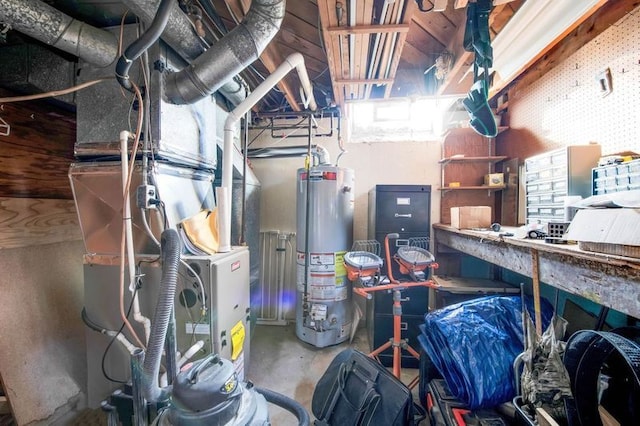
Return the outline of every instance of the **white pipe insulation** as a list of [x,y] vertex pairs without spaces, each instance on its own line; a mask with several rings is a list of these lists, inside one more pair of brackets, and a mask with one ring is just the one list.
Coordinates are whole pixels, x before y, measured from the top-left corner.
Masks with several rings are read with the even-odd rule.
[[[128,141],[130,133],[127,131],[121,131],[120,136],[121,164],[122,174],[123,196],[123,225],[125,228],[125,235],[128,270],[129,274],[129,289],[132,294],[133,300],[133,309],[134,320],[139,323],[143,324],[145,333],[145,343],[148,343],[151,330],[151,321],[146,317],[141,314],[138,296],[135,290],[136,285],[135,260],[132,227],[130,192],[126,187],[129,173],[128,152]],[[126,259],[120,259],[122,263]],[[130,166],[135,168],[135,165]]]
[[[204,341],[199,340],[190,348],[185,353],[185,354],[181,356],[177,362],[176,367],[178,370],[188,361],[200,350],[204,347]],[[164,387],[168,386],[168,376],[166,371],[160,376],[160,386]]]
[[224,125],[224,137],[222,167],[222,186],[216,189],[216,195],[218,202],[218,228],[220,245],[218,252],[229,252],[231,248],[231,195],[233,179],[233,153],[234,147],[233,138],[236,125],[243,116],[279,82],[293,69],[296,69],[308,102],[310,110],[315,111],[317,106],[308,74],[304,64],[304,57],[299,53],[293,53],[287,57],[283,63],[270,75],[241,103],[228,115]]

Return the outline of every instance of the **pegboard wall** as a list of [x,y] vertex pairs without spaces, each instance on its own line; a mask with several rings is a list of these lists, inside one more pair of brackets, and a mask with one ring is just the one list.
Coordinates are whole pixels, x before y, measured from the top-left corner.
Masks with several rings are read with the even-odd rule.
[[[640,6],[607,29],[536,82],[521,90],[517,88],[509,101],[510,123],[511,128],[526,128],[543,140],[549,148],[593,142],[601,143],[603,155],[629,150],[640,152]],[[611,92],[603,96],[599,79],[608,68],[611,76]]]

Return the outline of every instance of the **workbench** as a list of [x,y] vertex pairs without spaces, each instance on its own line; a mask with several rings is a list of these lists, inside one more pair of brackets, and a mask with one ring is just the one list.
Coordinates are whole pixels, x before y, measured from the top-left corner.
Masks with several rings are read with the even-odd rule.
[[547,243],[543,240],[527,239],[500,235],[507,233],[518,235],[515,228],[502,228],[499,232],[476,230],[460,230],[444,224],[433,224],[434,247],[436,254],[451,249],[467,254],[539,281],[572,294],[578,295],[636,318],[640,318],[640,259],[585,251],[579,249],[577,244],[557,244]]

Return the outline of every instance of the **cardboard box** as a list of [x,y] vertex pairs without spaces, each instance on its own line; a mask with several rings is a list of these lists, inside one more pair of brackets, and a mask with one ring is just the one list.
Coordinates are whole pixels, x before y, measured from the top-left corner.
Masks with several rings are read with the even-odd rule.
[[480,228],[485,229],[490,227],[492,214],[491,207],[487,206],[465,206],[461,207],[452,207],[450,210],[452,227],[460,229],[471,229]]
[[636,258],[640,258],[640,209],[624,208],[603,208],[599,209],[583,209],[578,211],[572,221],[562,239],[577,241],[580,249],[590,251]]
[[504,174],[502,173],[492,173],[484,176],[484,185],[487,186],[503,186],[504,184]]

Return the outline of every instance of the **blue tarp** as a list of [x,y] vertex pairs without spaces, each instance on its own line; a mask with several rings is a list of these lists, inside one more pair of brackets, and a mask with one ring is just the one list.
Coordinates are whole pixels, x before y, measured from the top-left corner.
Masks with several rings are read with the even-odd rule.
[[[513,399],[517,395],[514,383],[513,363],[516,357],[523,352],[522,307],[521,298],[517,296],[509,297],[489,296],[449,306],[426,314],[425,321],[419,340],[430,359],[446,381],[452,393],[471,409],[491,407]],[[542,329],[546,329],[553,315],[553,308],[549,302],[541,300]],[[533,318],[533,300],[525,297],[528,312]]]

